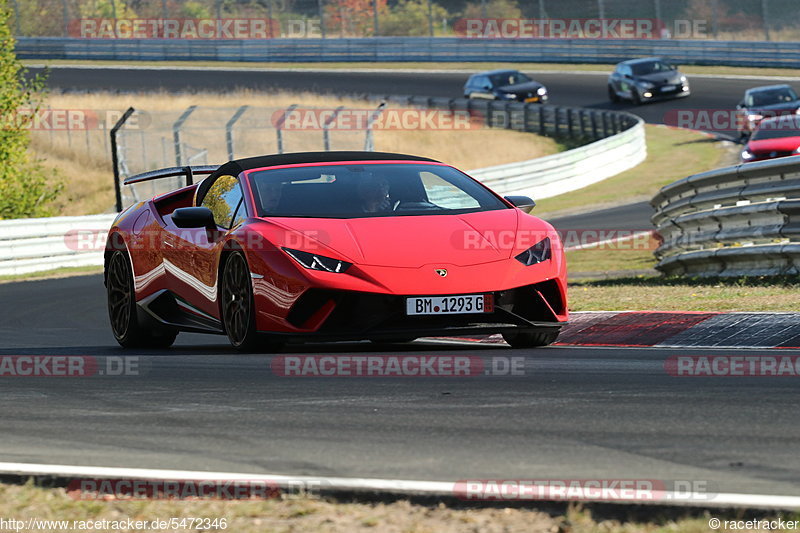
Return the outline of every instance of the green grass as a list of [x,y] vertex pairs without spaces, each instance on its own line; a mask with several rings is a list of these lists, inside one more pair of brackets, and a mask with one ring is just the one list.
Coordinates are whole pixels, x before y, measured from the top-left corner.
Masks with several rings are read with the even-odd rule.
[[[306,62],[289,63],[285,62],[233,62],[211,61],[126,61],[123,65],[140,66],[161,66],[166,67],[177,66],[200,67],[238,68],[293,69],[397,69],[420,70],[462,70],[479,71],[497,68],[511,68],[528,72],[545,71],[568,71],[609,72],[613,64],[567,64],[545,63],[479,62]],[[765,76],[800,77],[800,69],[760,68],[716,66],[698,66],[686,65],[680,67],[681,71],[688,74],[696,74]],[[55,66],[72,65],[120,65],[124,63],[116,61],[66,60],[25,60],[26,65],[36,65],[44,63]]]
[[646,125],[648,155],[646,160],[635,168],[595,184],[576,191],[538,201],[534,214],[545,218],[594,210],[605,207],[649,199],[663,186],[693,174],[724,166],[730,156],[719,141],[694,132],[654,125]]
[[569,306],[571,311],[608,310],[612,311],[627,310],[658,311],[773,312],[796,311],[800,306],[800,277],[730,279],[674,278],[665,278],[658,276],[641,276],[602,280],[578,281],[569,284]]
[[31,281],[45,279],[97,274],[104,272],[102,266],[87,266],[85,267],[65,267],[42,271],[22,274],[8,275],[0,276],[0,283],[23,281]]

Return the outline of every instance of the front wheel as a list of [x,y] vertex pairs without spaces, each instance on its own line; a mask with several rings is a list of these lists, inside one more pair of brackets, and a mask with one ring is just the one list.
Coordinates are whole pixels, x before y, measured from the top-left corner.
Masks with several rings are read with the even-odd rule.
[[173,328],[158,326],[151,328],[140,322],[137,311],[131,266],[128,253],[118,250],[113,252],[108,264],[106,272],[107,304],[112,331],[118,343],[125,348],[167,348],[173,344],[178,332]]
[[619,103],[620,99],[618,95],[612,85],[608,85],[608,94],[610,101],[614,103]]
[[230,342],[237,350],[244,351],[252,350],[258,347],[259,341],[255,322],[254,301],[250,271],[243,253],[236,251],[229,255],[224,265],[221,282],[221,313],[225,330]]
[[528,348],[548,346],[557,340],[559,333],[558,329],[557,331],[533,332],[519,332],[503,333],[502,335],[505,341],[513,348]]

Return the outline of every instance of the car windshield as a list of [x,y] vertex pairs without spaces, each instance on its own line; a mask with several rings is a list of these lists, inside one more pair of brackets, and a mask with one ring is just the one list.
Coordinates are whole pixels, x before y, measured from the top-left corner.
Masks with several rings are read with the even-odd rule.
[[764,106],[785,103],[793,102],[798,99],[797,95],[793,89],[789,87],[780,87],[776,88],[756,91],[750,93],[747,103],[748,107],[757,106]]
[[752,136],[750,140],[760,140],[781,138],[794,137],[800,137],[800,117],[794,116],[786,116],[770,120],[762,121],[757,129]]
[[641,76],[663,72],[674,71],[674,67],[662,61],[656,60],[631,64],[633,74],[637,76]]
[[338,164],[257,170],[249,173],[260,216],[328,218],[349,218],[451,214],[504,209],[509,207],[481,185],[454,168],[442,165],[403,163],[367,163],[363,164]]
[[490,76],[493,87],[500,87],[512,85],[516,85],[530,82],[532,80],[523,73],[515,71],[510,71],[508,72],[498,73]]

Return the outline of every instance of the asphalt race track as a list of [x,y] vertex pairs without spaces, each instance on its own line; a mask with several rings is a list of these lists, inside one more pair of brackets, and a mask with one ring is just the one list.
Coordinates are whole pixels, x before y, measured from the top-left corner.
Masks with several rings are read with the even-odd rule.
[[50,378],[2,378],[0,401],[3,406],[0,460],[11,462],[184,469],[208,471],[455,481],[467,478],[643,479],[705,481],[712,492],[800,494],[800,457],[795,451],[800,432],[800,414],[796,408],[796,385],[791,378],[675,378],[664,372],[663,361],[677,350],[555,347],[537,350],[513,350],[501,345],[459,346],[428,343],[377,346],[366,343],[293,347],[288,352],[307,354],[445,354],[525,357],[525,376],[453,378],[282,378],[270,372],[271,355],[241,355],[232,351],[224,337],[181,334],[177,347],[161,352],[124,352],[116,346],[107,325],[101,276],[0,284],[0,301],[12,304],[0,307],[0,355],[140,355],[141,375],[120,377]]
[[[418,95],[442,97],[461,97],[463,85],[468,76],[464,73],[353,72],[345,70],[306,71],[202,70],[136,69],[80,68],[59,67],[51,69],[49,87],[72,91],[106,90],[124,92],[164,90],[173,92],[194,90],[223,91],[235,89],[306,91],[344,95]],[[690,76],[693,93],[689,98],[656,102],[640,106],[624,103],[613,104],[607,99],[607,75],[587,73],[527,73],[547,86],[551,96],[549,104],[630,111],[640,116],[650,123],[674,123],[677,110],[733,110],[748,87],[777,83],[768,79],[759,80]],[[719,131],[725,137],[735,137],[735,132]]]

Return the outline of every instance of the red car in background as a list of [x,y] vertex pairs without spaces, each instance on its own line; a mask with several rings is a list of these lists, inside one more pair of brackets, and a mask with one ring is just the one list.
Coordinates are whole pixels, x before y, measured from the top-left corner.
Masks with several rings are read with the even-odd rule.
[[750,138],[741,155],[742,162],[750,162],[790,156],[800,155],[800,116],[792,115],[786,115],[777,117],[763,119]]
[[[514,347],[542,346],[554,342],[567,317],[566,266],[560,238],[551,225],[527,213],[535,204],[529,197],[501,197],[456,168],[426,158],[374,152],[325,152],[275,155],[232,161],[217,168],[176,167],[130,177],[125,184],[186,174],[188,186],[134,205],[119,214],[109,233],[105,255],[105,280],[112,331],[121,346],[168,347],[180,331],[226,334],[235,348],[266,350],[294,341],[365,339],[402,342],[425,336],[499,333]],[[201,183],[191,183],[197,174],[210,174]]]

